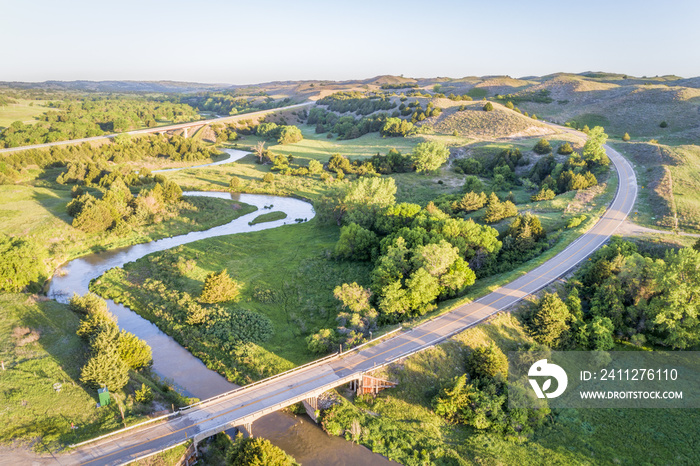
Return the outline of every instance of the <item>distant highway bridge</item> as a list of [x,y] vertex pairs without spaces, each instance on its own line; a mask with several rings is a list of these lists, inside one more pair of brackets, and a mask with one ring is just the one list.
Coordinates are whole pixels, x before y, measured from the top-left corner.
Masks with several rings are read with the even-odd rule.
[[280,111],[313,105],[316,102],[306,102],[289,106],[254,112],[203,120],[136,130],[126,132],[78,139],[74,139],[62,141],[9,148],[0,149],[0,154],[15,152],[31,149],[37,149],[63,145],[71,145],[114,138],[122,134],[135,135],[159,133],[163,133],[173,131],[184,130],[187,138],[187,131],[191,129],[197,129],[203,126],[219,123],[225,123],[258,117]]
[[329,357],[288,372],[197,404],[159,421],[76,446],[69,454],[57,457],[62,463],[112,465],[120,464],[153,454],[191,439],[196,443],[209,436],[235,426],[250,428],[251,423],[264,415],[302,401],[311,415],[315,409],[317,397],[325,391],[350,383],[362,391],[376,390],[383,382],[368,375],[376,369],[432,346],[514,304],[526,296],[536,292],[556,280],[577,265],[605,243],[627,216],[633,207],[637,196],[637,182],[632,166],[617,152],[606,145],[607,152],[619,177],[618,189],[610,206],[600,220],[588,231],[547,262],[504,286],[477,300],[378,343]]

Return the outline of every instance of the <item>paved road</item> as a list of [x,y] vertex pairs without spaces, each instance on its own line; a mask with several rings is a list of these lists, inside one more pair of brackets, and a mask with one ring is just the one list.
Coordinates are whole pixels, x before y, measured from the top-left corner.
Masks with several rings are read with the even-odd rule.
[[186,128],[211,124],[228,122],[252,118],[283,110],[291,109],[313,105],[315,102],[307,102],[290,106],[236,115],[216,118],[158,127],[130,131],[125,133],[118,133],[100,136],[54,142],[50,143],[30,145],[11,148],[0,149],[0,154],[5,153],[16,152],[29,149],[37,149],[63,145],[80,144],[84,142],[96,141],[113,138],[121,134],[137,135],[177,130]]
[[243,389],[225,397],[205,403],[163,423],[128,432],[79,447],[69,455],[58,457],[62,464],[120,464],[183,441],[228,423],[235,425],[269,412],[350,380],[355,374],[372,369],[433,345],[515,303],[524,297],[541,289],[567,272],[604,244],[626,218],[636,201],[637,185],[632,166],[618,153],[606,145],[607,152],[619,175],[618,191],[608,210],[595,226],[546,263],[492,293],[374,346],[348,353],[342,356],[278,378],[257,386]]

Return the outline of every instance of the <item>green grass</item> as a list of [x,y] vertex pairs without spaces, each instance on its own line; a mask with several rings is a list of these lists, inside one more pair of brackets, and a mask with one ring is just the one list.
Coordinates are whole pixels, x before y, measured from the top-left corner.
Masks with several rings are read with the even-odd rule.
[[[196,265],[182,275],[153,269],[148,256],[124,267],[125,273],[109,273],[92,286],[98,293],[107,293],[117,301],[123,301],[133,310],[150,319],[158,319],[145,309],[150,297],[140,286],[142,277],[156,277],[163,273],[170,282],[177,280],[179,290],[199,297],[206,274],[226,268],[231,276],[242,284],[241,299],[235,306],[258,312],[270,318],[275,331],[269,340],[259,345],[252,345],[246,355],[232,355],[204,345],[188,348],[209,366],[239,383],[244,383],[270,375],[312,360],[317,357],[307,350],[305,337],[321,328],[335,328],[339,306],[332,294],[334,288],[343,283],[358,282],[366,287],[370,264],[329,260],[329,255],[339,236],[338,227],[319,226],[316,219],[304,224],[289,225],[274,229],[207,239],[179,247],[175,253],[178,258],[196,260]],[[155,253],[161,257],[169,252]]]
[[[39,452],[52,451],[72,443],[76,443],[124,426],[116,402],[98,410],[96,391],[85,388],[79,382],[80,369],[85,362],[88,349],[75,333],[79,319],[66,305],[25,294],[1,294],[0,299],[0,360],[4,361],[6,370],[0,373],[0,404],[3,414],[0,429],[0,442],[7,444],[11,443],[30,444]],[[179,398],[164,398],[163,385],[146,375],[131,372],[131,381],[120,396],[128,396],[143,383],[151,386],[159,402],[167,406],[179,403]],[[126,424],[142,421],[148,409],[134,404],[133,399],[126,398]],[[38,340],[23,342],[23,338],[14,335],[26,333],[33,329],[39,336]],[[56,382],[62,385],[59,394],[52,388]],[[71,429],[72,422],[77,428]]]
[[444,464],[435,460],[452,458],[455,464],[460,464],[458,458],[468,463],[494,465],[555,464],[694,464],[700,461],[700,453],[694,446],[700,439],[700,431],[695,427],[700,418],[700,410],[610,409],[556,410],[548,423],[522,444],[504,440],[500,435],[481,432],[464,426],[450,425],[432,411],[431,401],[441,388],[449,385],[454,377],[463,373],[465,352],[492,341],[505,352],[517,350],[521,345],[532,342],[517,316],[504,312],[488,322],[461,333],[444,343],[408,358],[400,364],[389,366],[379,375],[398,382],[398,387],[380,392],[376,399],[366,398],[344,406],[341,417],[348,430],[354,419],[363,427],[359,442],[390,458],[407,465],[422,465],[421,454],[430,453],[429,464]]
[[377,133],[369,133],[355,139],[348,140],[326,139],[326,133],[320,134],[315,134],[315,126],[307,125],[300,125],[304,139],[298,143],[281,145],[272,145],[268,147],[273,152],[293,156],[307,161],[313,159],[323,162],[327,162],[333,154],[338,153],[352,159],[359,159],[373,156],[379,153],[383,155],[393,148],[404,154],[410,153],[415,146],[423,140],[420,136],[406,137],[383,137]]
[[253,225],[261,223],[270,222],[287,218],[287,214],[279,211],[274,211],[276,212],[271,212],[267,213],[257,216],[254,220],[249,223]]
[[21,99],[16,99],[18,103],[5,106],[0,106],[0,127],[6,127],[15,121],[21,121],[24,123],[32,123],[36,121],[36,117],[46,112],[48,108],[44,106],[45,101],[41,101]]
[[186,452],[192,442],[188,441],[182,444],[181,444],[155,455],[150,456],[141,460],[131,463],[137,466],[171,466],[176,464]]

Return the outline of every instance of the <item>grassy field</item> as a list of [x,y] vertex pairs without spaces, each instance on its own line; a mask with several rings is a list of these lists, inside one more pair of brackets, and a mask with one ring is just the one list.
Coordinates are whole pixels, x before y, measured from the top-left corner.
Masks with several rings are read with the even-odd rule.
[[6,127],[15,121],[21,121],[24,123],[32,123],[37,120],[34,118],[46,112],[48,108],[44,106],[45,101],[30,100],[20,99],[16,99],[17,103],[4,106],[0,106],[0,127]]
[[695,464],[700,460],[700,453],[694,446],[700,439],[700,432],[695,426],[700,420],[700,410],[608,409],[564,409],[555,411],[548,423],[522,444],[504,440],[500,435],[481,432],[460,425],[450,425],[432,411],[430,401],[444,387],[449,385],[454,377],[463,373],[465,352],[493,341],[503,352],[512,351],[532,341],[516,316],[508,313],[501,313],[490,321],[457,335],[445,343],[410,357],[401,363],[390,366],[380,375],[398,382],[397,388],[382,391],[375,399],[355,400],[354,404],[347,403],[344,416],[349,427],[356,420],[362,428],[359,442],[403,464],[412,465],[426,464],[424,454],[429,454],[428,464],[443,464],[450,457],[454,464],[512,465],[535,464]]
[[[0,427],[0,443],[17,442],[30,445],[38,452],[54,451],[60,447],[87,439],[141,420],[151,408],[136,405],[127,397],[144,383],[152,387],[161,406],[167,406],[180,400],[177,396],[164,398],[163,385],[143,374],[132,373],[130,383],[119,396],[127,396],[125,404],[126,421],[122,421],[116,402],[100,409],[96,408],[97,393],[82,386],[79,381],[80,369],[87,355],[87,347],[75,334],[79,319],[67,306],[44,298],[23,294],[2,294],[0,298],[0,357],[6,369],[0,378],[0,403],[3,421]],[[60,384],[60,393],[54,389],[54,384]]]
[[[147,304],[152,300],[141,285],[145,277],[159,278],[177,284],[177,289],[199,297],[206,274],[226,268],[231,276],[242,284],[241,299],[235,306],[257,312],[269,317],[273,325],[273,336],[261,345],[252,345],[247,354],[234,357],[217,349],[203,345],[188,348],[196,355],[200,357],[212,368],[217,369],[240,384],[270,375],[314,359],[314,355],[308,351],[305,337],[321,328],[335,328],[338,305],[332,294],[334,288],[343,283],[357,282],[367,286],[369,264],[327,260],[338,238],[338,227],[322,227],[314,220],[305,224],[283,226],[275,229],[208,239],[183,246],[172,252],[157,253],[126,265],[123,273],[107,273],[93,287],[96,292],[126,303],[133,310],[149,319],[155,318],[147,312]],[[197,263],[180,275],[153,268],[153,260],[168,254],[175,254],[179,260],[192,260]]]

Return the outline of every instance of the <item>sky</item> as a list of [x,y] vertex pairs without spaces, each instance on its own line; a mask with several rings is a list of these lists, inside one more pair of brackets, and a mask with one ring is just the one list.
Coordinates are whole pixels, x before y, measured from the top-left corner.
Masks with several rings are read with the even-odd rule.
[[196,1],[126,0],[114,2],[63,0],[0,1],[2,58],[0,62],[0,81],[91,80],[167,80],[212,83],[249,84],[280,80],[342,80],[367,78],[387,74],[418,78],[499,75],[518,77],[564,72],[605,71],[639,76],[676,75],[687,77],[700,76],[700,29],[696,23],[700,13],[700,0],[670,0],[666,2],[639,0],[591,0],[586,2],[561,0],[460,0],[450,1],[378,0],[340,1],[286,0],[200,0]]

